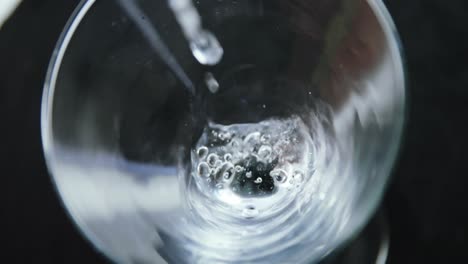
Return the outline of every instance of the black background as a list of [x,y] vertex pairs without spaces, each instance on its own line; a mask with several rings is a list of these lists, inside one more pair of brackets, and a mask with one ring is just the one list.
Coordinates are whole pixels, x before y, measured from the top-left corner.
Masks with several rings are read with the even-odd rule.
[[[468,157],[466,149],[468,145],[468,35],[468,2],[463,0],[387,0],[386,3],[400,33],[406,57],[408,84],[409,110],[404,142],[391,184],[385,198],[383,206],[386,210],[391,227],[391,245],[389,263],[468,263],[468,206],[466,202],[467,193]],[[49,179],[42,152],[40,134],[40,103],[44,79],[49,59],[56,42],[63,27],[78,1],[38,0],[24,0],[13,17],[0,29],[0,111],[2,124],[0,130],[1,185],[0,194],[0,239],[2,243],[0,255],[6,254],[11,259],[3,263],[105,263],[106,259],[98,253],[82,238],[62,207]]]

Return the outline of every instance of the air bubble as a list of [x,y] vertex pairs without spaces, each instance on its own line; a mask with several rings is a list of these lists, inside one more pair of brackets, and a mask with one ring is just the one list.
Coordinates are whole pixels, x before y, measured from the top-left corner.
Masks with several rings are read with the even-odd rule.
[[238,172],[242,172],[244,169],[245,168],[239,165],[236,165],[235,167],[235,171]]
[[234,169],[231,167],[229,168],[223,173],[223,177],[225,180],[229,180],[234,174]]
[[238,140],[236,139],[232,139],[230,143],[230,146],[233,148],[237,148],[240,144]]
[[272,148],[270,146],[266,145],[263,145],[259,148],[258,153],[259,157],[262,159],[266,159],[270,156],[272,152]]
[[302,172],[300,171],[295,171],[293,177],[296,183],[302,183],[304,179],[304,176]]
[[221,132],[218,134],[218,138],[223,141],[226,140],[227,137],[225,133],[223,132]]
[[276,169],[270,172],[270,176],[274,178],[275,180],[276,181],[280,183],[284,183],[287,179],[288,178],[287,174],[284,170],[280,169]]
[[218,161],[218,156],[216,154],[212,153],[213,154],[208,155],[207,159],[208,165],[213,166],[215,166],[216,161]]
[[224,159],[226,162],[230,162],[232,159],[232,155],[229,153],[228,153],[224,155]]
[[209,151],[207,147],[203,146],[201,147],[197,150],[197,154],[199,159],[204,159],[207,155]]
[[263,183],[261,182],[263,181],[261,177],[259,177],[253,182],[257,184]]
[[[220,179],[229,180],[234,174],[234,168],[233,164],[229,162],[226,162],[217,166],[217,170],[215,176],[216,174],[216,179]],[[221,162],[219,159],[216,163]]]
[[259,212],[254,206],[248,206],[242,210],[242,215],[243,217],[248,219],[253,218],[257,216],[258,216]]
[[261,142],[264,143],[268,142],[270,140],[271,136],[267,134],[263,134],[260,139]]
[[203,177],[208,177],[210,174],[210,170],[209,165],[205,162],[201,162],[198,166],[197,170],[198,176]]
[[219,160],[216,160],[215,164],[214,162],[214,167],[218,168],[219,167],[222,165],[222,161],[218,159]]

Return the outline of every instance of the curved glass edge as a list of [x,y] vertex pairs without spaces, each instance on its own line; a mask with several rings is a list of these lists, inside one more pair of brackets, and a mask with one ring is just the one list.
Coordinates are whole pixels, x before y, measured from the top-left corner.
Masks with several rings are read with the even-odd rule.
[[[393,141],[395,143],[390,151],[390,159],[387,163],[387,173],[392,175],[393,171],[394,165],[398,159],[401,149],[401,144],[403,141],[407,118],[407,85],[406,66],[403,48],[399,33],[389,12],[382,0],[368,0],[369,4],[374,10],[378,19],[379,19],[387,38],[390,39],[390,54],[394,62],[396,83],[399,87],[399,91],[401,92],[402,100],[401,105],[398,106],[397,110],[401,112],[401,119],[395,123],[396,128],[395,131],[397,132]],[[391,177],[388,177],[384,187],[384,192],[387,187]],[[380,204],[381,197],[380,196],[376,203],[374,210],[375,211],[378,204]]]
[[82,20],[93,5],[96,0],[82,0],[77,6],[68,20],[58,40],[51,57],[46,75],[42,96],[41,109],[41,136],[46,165],[55,190],[58,193],[59,199],[67,214],[77,229],[90,243],[95,249],[105,257],[114,262],[117,261],[106,250],[104,244],[84,223],[79,216],[75,214],[67,202],[63,199],[63,195],[58,187],[54,172],[53,164],[55,157],[54,150],[52,121],[51,117],[53,110],[53,96],[55,91],[55,87],[61,63],[71,40],[75,32]]
[[373,192],[377,195],[373,199],[369,199],[368,210],[363,210],[361,217],[357,222],[357,227],[351,235],[349,239],[345,239],[343,243],[349,242],[362,232],[369,220],[376,212],[382,200],[391,180],[391,175],[393,174],[394,166],[400,155],[407,119],[407,96],[406,85],[407,81],[406,72],[406,65],[404,59],[404,53],[400,37],[393,20],[387,8],[382,0],[367,0],[384,32],[389,44],[389,52],[393,62],[395,81],[398,90],[401,94],[402,102],[398,105],[396,109],[399,113],[400,119],[396,120],[395,125],[395,131],[394,138],[389,140],[394,144],[390,146],[388,157],[390,158],[383,164],[384,169],[382,171],[387,174],[383,183],[378,192]]
[[[389,51],[394,69],[395,81],[398,90],[401,94],[402,102],[398,105],[396,109],[399,113],[400,119],[396,120],[394,129],[395,133],[393,138],[389,139],[392,143],[388,152],[389,159],[383,164],[382,172],[387,174],[384,181],[368,200],[370,202],[365,206],[366,210],[361,210],[361,215],[357,214],[359,218],[354,220],[356,224],[355,229],[350,232],[343,240],[336,242],[338,247],[346,245],[358,237],[367,225],[369,221],[377,211],[391,180],[391,176],[393,173],[394,166],[400,155],[401,149],[401,145],[404,139],[404,132],[407,120],[407,93],[406,88],[407,78],[405,74],[406,70],[406,65],[404,59],[404,53],[400,37],[393,20],[387,8],[382,0],[367,0],[368,3],[382,28],[389,45]],[[376,263],[383,260],[387,258],[380,257]],[[384,252],[386,257],[389,252]]]

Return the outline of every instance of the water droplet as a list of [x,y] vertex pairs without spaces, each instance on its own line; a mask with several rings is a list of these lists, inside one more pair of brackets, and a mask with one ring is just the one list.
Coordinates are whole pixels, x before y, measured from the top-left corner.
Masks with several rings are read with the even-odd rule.
[[236,139],[234,139],[230,142],[230,146],[234,148],[239,146],[240,145],[238,140]]
[[207,155],[209,151],[207,147],[203,146],[201,147],[197,150],[197,154],[199,158],[200,159],[204,159]]
[[193,55],[198,61],[200,63],[204,65],[214,65],[218,63],[221,59],[223,55],[224,51],[220,44],[216,38],[211,32],[207,31],[201,31],[199,35],[190,43],[190,47]]
[[257,184],[263,183],[261,182],[263,181],[261,177],[259,177],[253,182]]
[[245,168],[239,165],[236,165],[235,167],[235,171],[238,172],[242,172],[244,169]]
[[216,186],[217,189],[223,189],[224,186],[222,185],[224,184],[218,183]]
[[[216,179],[220,179],[229,180],[234,174],[234,167],[232,163],[228,162],[225,162],[221,164],[217,166],[217,170],[215,176],[216,174]],[[220,164],[221,162],[219,159],[216,163],[218,163],[219,160]]]
[[227,169],[225,173],[224,172],[223,176],[225,179],[230,179],[235,173],[234,169],[231,165],[231,167]]
[[295,171],[293,177],[295,181],[295,182],[300,183],[302,183],[304,179],[304,176],[302,172],[300,171]]
[[270,172],[270,176],[274,178],[276,181],[280,183],[284,183],[286,181],[288,177],[286,171],[285,171],[281,169],[275,169]]
[[258,216],[259,212],[254,206],[250,205],[243,209],[242,214],[242,216],[248,219],[253,218],[257,216]]
[[250,171],[249,170],[246,174],[247,179],[248,178],[251,178],[252,176],[252,172]]
[[262,106],[263,109],[266,109],[266,105],[264,103]]
[[200,177],[208,177],[210,174],[210,170],[209,166],[206,162],[202,162],[198,165],[197,170],[197,172]]
[[216,154],[212,153],[213,154],[208,155],[207,159],[208,165],[213,166],[215,166],[216,161],[218,160],[218,156]]
[[266,159],[270,156],[272,152],[272,148],[270,146],[266,145],[263,145],[259,148],[258,153],[259,157],[262,159]]
[[207,72],[205,75],[205,83],[209,91],[214,94],[215,93],[219,90],[219,84],[217,80],[216,80],[214,76],[211,72]]

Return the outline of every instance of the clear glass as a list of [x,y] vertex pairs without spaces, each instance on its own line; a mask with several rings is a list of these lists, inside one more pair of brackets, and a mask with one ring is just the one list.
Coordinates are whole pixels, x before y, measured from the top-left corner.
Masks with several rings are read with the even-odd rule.
[[[42,114],[43,144],[49,169],[66,208],[86,237],[100,250],[118,263],[305,263],[318,262],[351,239],[359,232],[372,215],[381,198],[399,147],[404,118],[405,93],[403,67],[396,34],[392,22],[381,1],[363,0],[242,0],[194,1],[204,27],[216,37],[223,49],[221,62],[203,66],[192,53],[193,49],[165,1],[142,0],[137,3],[143,12],[136,16],[114,1],[89,1],[81,2],[66,28],[53,55],[44,91]],[[172,59],[173,66],[142,28],[142,23],[158,33]]]

